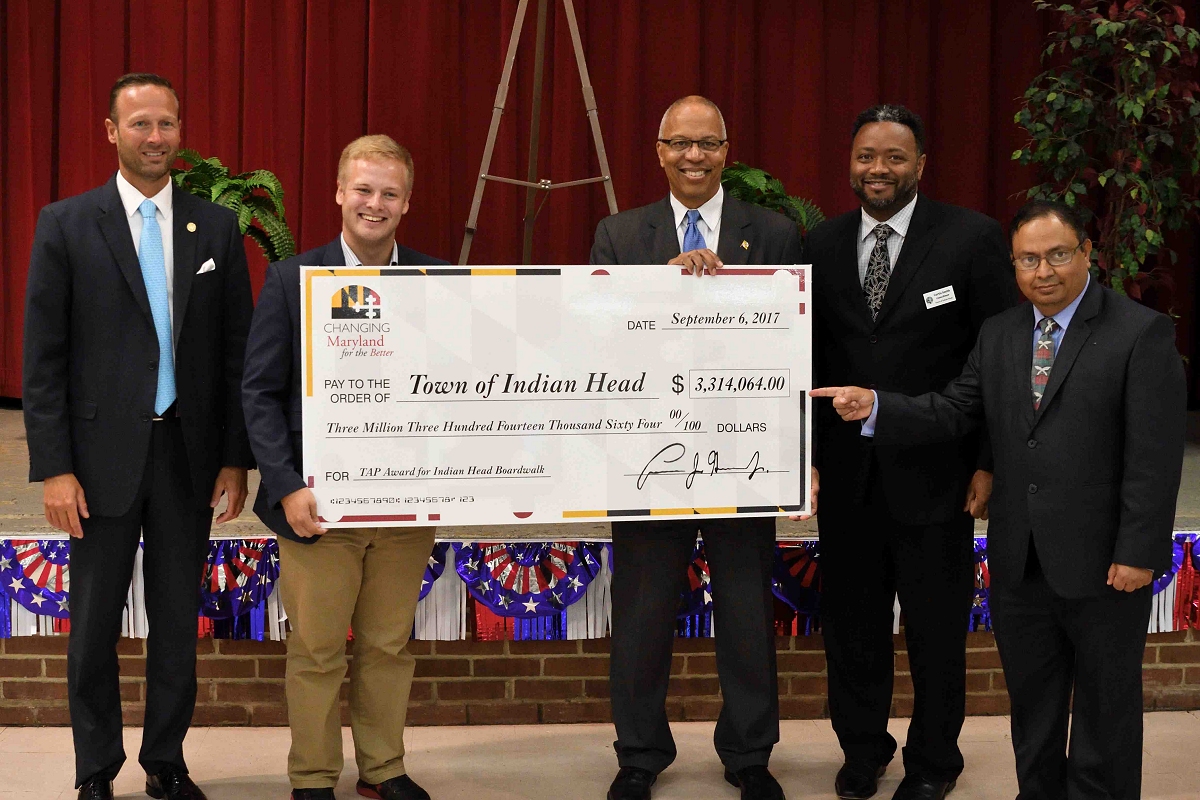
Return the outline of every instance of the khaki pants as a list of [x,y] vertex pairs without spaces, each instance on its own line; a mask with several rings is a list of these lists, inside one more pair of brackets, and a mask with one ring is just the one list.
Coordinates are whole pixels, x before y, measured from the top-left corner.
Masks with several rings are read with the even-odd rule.
[[422,577],[434,544],[435,527],[332,529],[310,545],[278,538],[281,561],[279,589],[292,628],[288,640],[286,693],[292,742],[287,765],[292,788],[323,788],[336,786],[343,764],[339,695],[347,671],[346,634],[352,627],[354,663],[350,678],[349,707],[356,759],[361,779],[377,784],[405,773],[402,737],[415,660],[407,651]]

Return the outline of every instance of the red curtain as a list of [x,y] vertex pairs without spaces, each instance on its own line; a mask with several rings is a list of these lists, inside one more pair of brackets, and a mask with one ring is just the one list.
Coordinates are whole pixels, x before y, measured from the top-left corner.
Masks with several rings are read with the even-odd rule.
[[[504,0],[1,0],[0,24],[2,120],[0,136],[0,396],[19,396],[24,283],[37,212],[45,203],[90,189],[107,179],[117,164],[103,127],[110,85],[124,71],[154,71],[170,77],[181,95],[184,144],[237,169],[267,168],[279,175],[286,190],[287,217],[303,250],[331,240],[341,226],[334,198],[336,163],[342,146],[361,133],[386,132],[411,149],[416,163],[414,196],[398,236],[404,243],[452,261],[457,259],[517,1]],[[929,130],[929,160],[922,191],[1006,219],[1032,177],[1009,160],[1023,139],[1012,121],[1018,98],[1039,67],[1040,44],[1053,19],[1018,0],[574,0],[620,209],[652,202],[667,190],[652,147],[661,113],[670,100],[688,93],[704,93],[724,109],[734,158],[767,169],[831,215],[855,207],[847,182],[849,128],[857,111],[880,100],[907,104],[923,116]],[[561,0],[551,0],[539,175],[560,182],[599,174]],[[554,191],[537,223],[535,262],[585,263],[596,222],[608,212],[601,186]],[[532,79],[536,0],[532,0],[491,172],[524,179]],[[471,263],[519,262],[524,190],[493,183],[486,188]],[[256,287],[266,264],[248,241]]]

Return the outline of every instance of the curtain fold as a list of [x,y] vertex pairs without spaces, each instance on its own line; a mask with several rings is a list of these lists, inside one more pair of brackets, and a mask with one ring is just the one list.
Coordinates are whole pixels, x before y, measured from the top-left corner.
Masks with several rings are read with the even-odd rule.
[[[170,77],[181,95],[183,143],[236,169],[267,168],[279,175],[285,188],[287,214],[301,250],[324,243],[341,228],[334,198],[336,165],[342,146],[361,133],[386,132],[411,149],[416,163],[415,193],[398,235],[406,245],[456,261],[518,0],[4,0],[0,2],[1,92],[5,121],[0,133],[0,396],[19,396],[23,291],[37,212],[42,205],[100,185],[117,166],[103,127],[110,85],[124,71],[155,71]],[[1032,176],[1008,160],[1023,139],[1011,120],[1019,97],[1038,68],[1039,46],[1053,19],[1018,0],[574,0],[619,207],[625,209],[657,200],[667,190],[653,147],[662,110],[676,97],[696,91],[712,98],[725,111],[732,158],[765,168],[832,215],[856,206],[846,178],[851,121],[859,110],[881,100],[905,103],[924,116],[929,129],[929,163],[921,187],[928,195],[1006,219]],[[563,181],[599,175],[562,3],[550,1],[538,176]],[[601,185],[552,192],[537,222],[534,257],[545,264],[586,262],[596,221],[608,213]],[[525,179],[537,0],[532,0],[490,172]],[[512,263],[521,259],[525,190],[491,182],[485,191],[471,263]],[[253,243],[247,243],[254,285],[259,287],[266,266]]]

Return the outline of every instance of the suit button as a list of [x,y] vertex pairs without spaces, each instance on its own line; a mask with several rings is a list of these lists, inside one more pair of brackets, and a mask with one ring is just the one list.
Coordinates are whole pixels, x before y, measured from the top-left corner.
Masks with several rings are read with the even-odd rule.
[[877,343],[878,339],[879,338],[875,335],[870,335],[868,339],[869,343],[873,344]]
[[1028,493],[1033,494],[1037,492],[1038,488],[1036,484],[1030,484],[1028,488]]
[[1038,443],[1036,439],[1031,439],[1027,441],[1028,448],[1032,449],[1036,447]]
[[157,363],[153,361],[152,361],[148,363],[148,369],[152,371],[157,369]]
[[152,419],[151,414],[144,412],[140,415],[141,421],[146,422],[150,421]]

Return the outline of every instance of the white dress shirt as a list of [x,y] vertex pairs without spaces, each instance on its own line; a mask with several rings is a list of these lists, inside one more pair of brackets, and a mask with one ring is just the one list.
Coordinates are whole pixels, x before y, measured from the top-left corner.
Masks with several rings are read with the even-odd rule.
[[[346,266],[364,266],[360,259],[350,248],[345,239],[344,234],[340,234],[339,239],[345,260]],[[392,253],[390,262],[388,266],[394,266],[398,265],[398,245],[394,240]],[[381,266],[379,265],[370,265],[373,266]]]
[[[700,218],[696,224],[709,250],[716,252],[719,240],[724,191],[720,185],[716,194],[696,210],[700,211]],[[671,193],[669,196],[675,219],[680,250],[682,254],[684,237],[687,226],[686,215],[688,209]]]
[[864,285],[871,254],[876,244],[876,238],[872,232],[880,224],[887,224],[892,230],[887,239],[890,265],[894,269],[907,234],[917,199],[915,195],[913,199],[888,220],[882,223],[869,215],[865,210],[861,210],[861,217],[857,251],[860,286]]
[[[172,327],[174,314],[173,299],[173,276],[174,268],[173,249],[172,182],[168,181],[167,185],[154,196],[148,199],[153,201],[157,209],[155,215],[161,232],[166,276],[166,289]],[[126,213],[135,251],[140,254],[140,242],[144,221],[139,209],[141,205],[147,198],[118,171],[116,178],[117,189]]]

